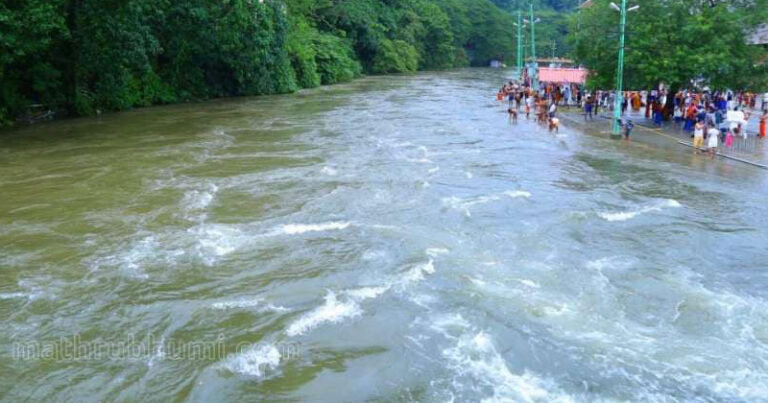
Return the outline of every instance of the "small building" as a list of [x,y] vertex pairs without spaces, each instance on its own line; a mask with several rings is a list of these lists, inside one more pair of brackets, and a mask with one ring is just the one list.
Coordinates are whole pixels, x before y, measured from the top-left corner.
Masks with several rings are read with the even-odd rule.
[[500,68],[505,67],[504,63],[498,60],[491,60],[490,65],[490,67],[495,68]]
[[585,69],[581,68],[541,67],[539,70],[539,81],[545,83],[568,84],[574,84],[583,85],[586,81],[589,71]]
[[765,47],[768,46],[768,24],[762,24],[757,26],[754,31],[749,34],[747,38],[747,43],[751,45],[757,45]]

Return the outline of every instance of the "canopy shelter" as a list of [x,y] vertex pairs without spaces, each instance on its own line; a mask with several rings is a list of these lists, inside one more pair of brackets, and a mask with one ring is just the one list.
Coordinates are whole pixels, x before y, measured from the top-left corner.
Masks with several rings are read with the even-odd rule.
[[588,74],[588,70],[576,68],[561,68],[541,67],[539,70],[539,78],[540,82],[555,83],[584,84]]

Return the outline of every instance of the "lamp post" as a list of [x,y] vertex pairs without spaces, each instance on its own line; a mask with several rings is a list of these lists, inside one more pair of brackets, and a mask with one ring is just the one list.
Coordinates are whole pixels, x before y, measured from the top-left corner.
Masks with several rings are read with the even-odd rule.
[[530,20],[524,21],[530,23],[531,27],[531,63],[529,69],[529,75],[532,80],[532,90],[538,91],[539,84],[538,79],[538,65],[536,60],[535,41],[535,24],[541,21],[538,19],[534,20],[533,3],[531,3],[530,8]]
[[624,62],[625,40],[626,16],[628,11],[634,11],[640,8],[636,6],[627,9],[627,0],[621,0],[621,5],[620,7],[614,3],[610,3],[611,7],[620,13],[619,42],[618,62],[616,80],[616,93],[614,109],[614,117],[612,137],[620,137],[623,100],[623,76]]
[[516,65],[518,80],[522,80],[523,58],[523,24],[522,11],[518,8],[517,17],[517,23],[513,23],[517,28],[517,58]]
[[522,46],[523,42],[522,36],[523,32],[522,27],[522,11],[518,8],[517,37],[517,71],[519,81],[522,77],[523,61],[523,50]]
[[553,62],[551,63],[555,63],[554,61],[556,57],[556,55],[555,57],[557,46],[556,41],[554,38],[551,42],[551,46],[552,56],[551,55]]

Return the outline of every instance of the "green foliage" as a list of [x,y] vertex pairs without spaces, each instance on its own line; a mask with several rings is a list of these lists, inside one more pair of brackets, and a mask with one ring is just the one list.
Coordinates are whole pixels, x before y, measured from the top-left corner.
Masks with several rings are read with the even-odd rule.
[[[487,66],[489,61],[494,59],[502,61],[512,61],[515,54],[515,40],[513,29],[515,20],[510,14],[500,10],[488,0],[445,0],[438,3],[445,11],[449,18],[451,26],[454,32],[454,41],[460,56],[463,51],[470,64],[476,66]],[[454,65],[461,65],[457,61]]]
[[27,0],[23,1],[7,1],[0,3],[0,125],[21,114],[28,105],[42,103],[58,103],[63,102],[64,84],[58,58],[63,56],[56,50],[67,39],[68,33],[64,16],[65,1],[39,0]]
[[413,46],[406,42],[401,40],[394,40],[384,39],[378,50],[374,61],[372,70],[376,73],[401,73],[414,72],[418,67],[419,56],[417,51]]
[[[647,0],[642,3],[642,12],[628,14],[625,68],[626,88],[644,88],[653,87],[663,82],[673,89],[691,85],[692,81],[717,88],[762,90],[768,77],[764,62],[765,51],[762,47],[746,44],[747,35],[757,23],[766,19],[766,1],[760,0],[739,5],[719,4],[712,8],[708,2],[693,0]],[[591,83],[606,89],[614,85],[616,69],[618,14],[608,6],[609,0],[596,0],[594,6],[583,11],[580,29],[573,37],[576,57],[593,72]]]
[[[570,20],[575,17],[578,6],[586,0],[492,0],[494,4],[505,10],[509,11],[516,15],[517,11],[521,10],[525,19],[529,18],[530,14],[529,5],[533,3],[536,18],[542,19],[536,26],[536,39],[537,57],[551,57],[554,52],[555,57],[569,56],[573,50],[571,44],[567,39],[571,27]],[[527,45],[524,50],[528,52],[530,48],[530,38],[527,30],[523,35]]]
[[313,88],[318,86],[322,83],[318,68],[316,59],[317,55],[313,41],[318,34],[316,30],[310,26],[303,16],[293,16],[291,19],[291,30],[292,34],[288,41],[288,51],[292,66],[296,75],[297,84],[303,88]]
[[88,115],[96,112],[215,97],[281,93],[351,80],[364,73],[407,73],[422,69],[439,69],[470,65],[486,65],[491,59],[510,60],[514,53],[513,18],[488,0],[75,0],[8,0],[0,4],[0,126],[24,114],[31,104],[39,104],[75,115]]
[[360,64],[354,57],[354,52],[349,42],[346,40],[333,35],[318,32],[313,41],[317,71],[321,79],[321,83],[325,85],[348,81],[360,75],[362,71]]

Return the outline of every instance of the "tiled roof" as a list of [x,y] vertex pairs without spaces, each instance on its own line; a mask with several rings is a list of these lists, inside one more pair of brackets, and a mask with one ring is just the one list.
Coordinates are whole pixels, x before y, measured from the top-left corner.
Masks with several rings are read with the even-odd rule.
[[561,68],[551,68],[543,67],[539,69],[539,80],[543,82],[558,83],[572,83],[583,84],[586,80],[589,71],[585,69]]
[[762,24],[756,28],[754,32],[748,37],[748,43],[755,45],[761,45],[768,44],[768,24]]

